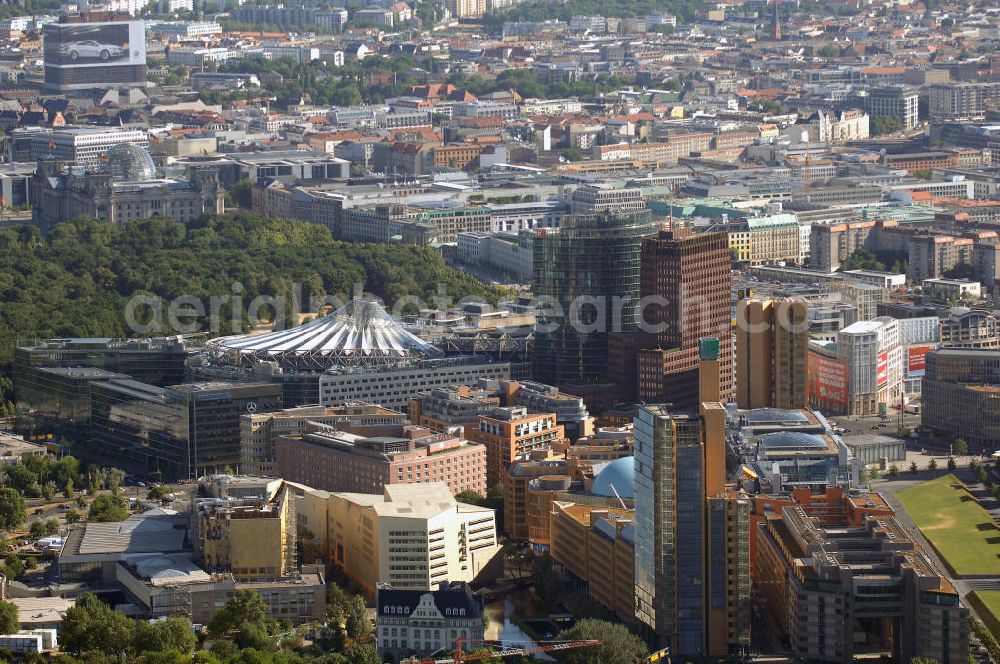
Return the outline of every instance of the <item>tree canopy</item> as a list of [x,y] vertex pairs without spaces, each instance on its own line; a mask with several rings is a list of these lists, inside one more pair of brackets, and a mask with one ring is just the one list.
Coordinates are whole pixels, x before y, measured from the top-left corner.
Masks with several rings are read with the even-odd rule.
[[21,526],[27,519],[26,503],[23,496],[15,489],[10,487],[5,487],[0,490],[0,529],[7,531],[13,530]]
[[16,605],[10,602],[0,600],[0,634],[11,634],[17,632],[19,628],[18,610]]
[[121,496],[104,494],[96,497],[90,507],[88,516],[88,520],[92,522],[118,522],[126,520],[129,515],[127,503]]
[[[232,304],[235,283],[244,304],[259,295],[284,296],[289,302],[300,293],[303,300],[337,294],[347,299],[356,285],[390,303],[407,294],[431,300],[440,283],[454,301],[470,295],[493,301],[507,292],[502,288],[482,284],[472,276],[447,267],[440,254],[432,249],[398,245],[351,244],[335,241],[327,227],[313,223],[275,219],[246,213],[232,216],[206,216],[187,225],[163,218],[113,224],[85,219],[58,225],[43,238],[34,227],[0,229],[0,346],[0,398],[11,398],[10,366],[16,339],[87,336],[116,337],[177,333],[167,324],[166,307],[178,296],[194,296],[208,307],[213,296],[223,300],[218,315],[228,327],[217,332],[233,334],[233,309],[247,309]],[[125,309],[131,298],[142,295],[164,301],[163,326],[134,331],[126,324]],[[235,316],[241,332],[250,328],[244,312]],[[210,329],[207,313],[198,319],[202,329]]]
[[90,592],[79,597],[73,607],[68,610],[60,630],[60,644],[63,649],[74,654],[95,653],[123,661],[133,648],[132,642],[136,628],[135,621],[114,610]]
[[624,625],[592,619],[581,619],[571,628],[560,634],[560,640],[598,640],[602,642],[600,646],[563,651],[557,654],[557,660],[563,664],[638,664],[646,661],[648,650],[642,639],[628,630]]

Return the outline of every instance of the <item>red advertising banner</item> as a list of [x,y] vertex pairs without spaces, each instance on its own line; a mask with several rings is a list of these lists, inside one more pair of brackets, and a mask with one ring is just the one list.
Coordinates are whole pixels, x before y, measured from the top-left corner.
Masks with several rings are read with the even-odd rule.
[[879,388],[888,382],[888,351],[884,351],[877,356],[877,366],[876,383]]
[[934,349],[935,345],[913,345],[908,348],[908,372],[912,373],[926,370],[926,354]]
[[836,360],[810,351],[808,361],[809,392],[811,400],[818,403],[833,404],[846,407],[848,403],[848,385],[849,375],[847,363]]

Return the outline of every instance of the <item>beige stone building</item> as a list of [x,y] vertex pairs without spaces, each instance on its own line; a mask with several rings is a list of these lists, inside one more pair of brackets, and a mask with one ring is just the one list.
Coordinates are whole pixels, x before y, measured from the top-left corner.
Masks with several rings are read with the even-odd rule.
[[[502,565],[493,509],[456,502],[445,483],[386,486],[382,494],[306,492],[303,503],[326,502],[326,512],[325,548],[330,562],[338,566],[371,597],[375,596],[378,583],[388,583],[397,589],[430,590],[445,582],[458,581],[472,582],[491,577]],[[303,507],[314,522],[323,509],[315,505]]]

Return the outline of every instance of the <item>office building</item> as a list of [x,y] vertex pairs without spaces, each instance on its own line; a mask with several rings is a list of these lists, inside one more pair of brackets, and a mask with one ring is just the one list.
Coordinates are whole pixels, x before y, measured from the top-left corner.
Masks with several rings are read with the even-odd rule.
[[[640,283],[640,256],[642,239],[654,233],[656,229],[647,210],[636,210],[622,213],[604,212],[567,215],[559,228],[538,230],[533,249],[534,272],[533,291],[535,297],[552,304],[538,310],[534,354],[534,378],[559,387],[599,383],[608,379],[608,333],[613,330],[633,330],[637,325],[636,305]],[[600,203],[586,200],[581,203],[601,210]]]
[[[561,455],[536,453],[522,457],[511,466],[504,483],[504,527],[509,537],[517,541],[526,541],[535,552],[543,552],[550,549],[552,542],[551,516],[556,501],[584,504],[596,509],[624,507],[630,511],[634,503],[634,481],[635,469],[631,446],[611,445],[591,450],[595,458],[589,458],[587,452],[575,448],[584,446],[571,445]],[[623,618],[631,619],[631,612]]]
[[851,451],[833,431],[830,424],[820,412],[803,409],[791,410],[767,407],[747,411],[741,414],[729,434],[734,448],[739,450],[743,467],[738,484],[749,494],[778,494],[801,487],[822,492],[826,487],[855,486],[858,479],[852,476]]
[[923,408],[921,412],[921,424],[941,444],[947,446],[959,438],[966,440],[971,450],[988,453],[1000,447],[1000,377],[1000,351],[993,349],[971,348],[942,348],[925,354],[926,369],[922,382]]
[[900,395],[902,367],[902,349],[899,343],[899,323],[894,319],[882,317],[871,321],[859,321],[840,331],[837,338],[838,360],[847,363],[849,381],[848,408],[849,414],[877,414],[880,403],[885,404],[898,402]]
[[44,45],[44,81],[46,91],[64,94],[116,88],[146,86],[146,38],[144,22],[132,20],[89,22],[87,14],[62,16],[59,23],[48,23],[43,27]]
[[61,367],[32,367],[27,375],[22,373],[17,384],[17,404],[28,413],[35,428],[40,431],[66,436],[70,440],[78,440],[86,436],[91,414],[91,385],[96,382],[118,379],[129,379],[127,375],[90,367],[71,368]]
[[[503,488],[504,510],[503,531],[511,540],[521,542],[531,541],[533,545],[543,543],[536,539],[531,539],[530,517],[531,487],[534,482],[537,488],[553,490],[569,488],[572,480],[568,475],[565,461],[557,459],[539,459],[532,455],[513,464],[506,475]],[[550,505],[546,504],[546,509],[536,511],[539,522],[545,520],[544,529],[548,533],[548,518]],[[543,545],[550,544],[547,537]]]
[[512,406],[492,409],[489,413],[478,416],[475,434],[472,438],[486,448],[486,477],[489,488],[503,483],[508,469],[515,459],[534,452],[543,451],[564,443],[565,433],[564,428],[556,423],[556,417],[554,413],[530,414],[525,406]]
[[455,582],[429,591],[398,589],[389,584],[379,584],[377,588],[375,625],[375,639],[379,655],[395,662],[414,654],[426,658],[442,651],[448,652],[455,647],[455,642],[476,643],[484,639],[485,624],[482,599],[473,594],[468,583]]
[[968,123],[981,122],[985,119],[987,102],[1000,96],[1000,85],[993,82],[955,82],[935,84],[928,87],[928,111],[931,122],[940,123]]
[[386,485],[440,482],[446,484],[453,494],[470,491],[486,496],[487,488],[487,454],[484,446],[467,441],[451,433],[439,433],[414,425],[386,427],[381,431],[368,435],[338,429],[340,425],[307,425],[304,434],[279,436],[275,442],[278,475],[322,490],[358,493],[380,493]]
[[[668,403],[677,408],[691,408],[697,404],[698,384],[698,341],[702,336],[719,338],[722,400],[730,399],[733,380],[730,288],[731,276],[731,253],[724,233],[684,234],[661,230],[660,235],[643,240],[641,262],[641,296],[654,302],[643,311],[644,324],[653,330],[653,343],[644,344],[635,356],[637,400],[648,403]],[[614,364],[622,367],[631,357],[620,363],[616,356]]]
[[[769,612],[781,612],[785,597],[771,594],[779,587],[762,588],[762,582],[758,574],[758,542],[762,535],[767,517],[779,514],[786,506],[800,506],[808,517],[817,517],[822,524],[852,527],[859,527],[870,517],[894,516],[893,510],[880,494],[863,490],[850,491],[840,487],[827,487],[821,491],[800,487],[779,494],[766,492],[752,497],[750,554],[752,579],[763,591],[760,596],[767,596],[764,602],[777,601],[775,605],[766,607]],[[782,625],[785,618],[781,618],[777,624]]]
[[[58,418],[85,421],[89,418],[89,389],[79,381],[102,380],[130,377],[138,381],[162,387],[183,382],[185,378],[185,362],[197,352],[197,345],[180,337],[135,339],[81,338],[38,340],[16,346],[14,350],[14,390],[19,407],[48,413]],[[67,369],[61,372],[44,371],[52,368]],[[84,372],[85,367],[95,369],[93,373]]]
[[162,388],[131,380],[113,379],[91,385],[90,436],[80,450],[85,458],[141,475],[152,475],[165,480],[194,477],[205,472],[219,472],[226,468],[236,468],[240,461],[240,418],[243,413],[281,409],[281,387],[264,383],[191,383]]
[[699,408],[695,411],[672,410],[662,405],[638,405],[635,418],[635,603],[637,620],[677,657],[687,655],[721,657],[749,646],[750,611],[749,550],[749,500],[725,487],[725,410],[722,404],[720,346],[718,340],[705,339],[700,344]]
[[481,379],[492,380],[510,380],[511,365],[507,362],[492,362],[482,358],[466,357],[458,357],[433,360],[423,360],[412,365],[395,368],[358,368],[334,370],[319,376],[320,402],[326,406],[337,406],[355,400],[362,400],[377,403],[389,408],[404,409],[411,397],[429,388],[474,383]]
[[526,381],[480,379],[472,382],[472,386],[456,384],[422,393],[409,401],[409,416],[414,423],[437,430],[460,426],[464,427],[466,437],[476,440],[480,415],[487,415],[497,407],[523,406],[532,414],[554,414],[557,425],[563,428],[566,437],[572,440],[593,434],[594,419],[589,413],[581,397],[560,392],[557,388],[544,384]]
[[420,393],[410,400],[408,413],[414,424],[440,431],[450,428],[463,427],[465,435],[475,437],[478,430],[479,416],[489,413],[500,405],[500,397],[497,391],[480,387],[476,388],[462,385],[454,385],[447,387],[439,387],[427,392]]
[[382,494],[327,493],[328,522],[327,531],[330,561],[339,567],[373,599],[379,583],[388,583],[399,589],[430,591],[443,583],[456,581],[475,582],[498,571],[496,565],[501,563],[493,509],[456,502],[446,483],[387,485]]
[[774,300],[744,299],[737,304],[735,334],[735,369],[736,399],[738,407],[748,409],[772,407],[786,409],[806,408],[807,402],[807,368],[809,331],[808,308],[804,302],[787,299]]
[[934,568],[906,530],[891,515],[867,514],[855,525],[839,519],[834,511],[811,514],[801,505],[786,505],[778,512],[765,517],[757,532],[756,579],[774,623],[779,625],[797,657],[803,660],[850,663],[859,655],[872,656],[881,653],[897,661],[908,661],[923,656],[943,663],[959,664],[968,661],[969,615],[953,585]]
[[889,317],[880,317],[873,320],[856,322],[838,331],[835,342],[810,342],[808,366],[810,405],[826,413],[836,415],[878,415],[890,404],[898,403],[902,393],[903,360],[904,350],[899,341],[899,322]]
[[941,347],[996,348],[1000,348],[1000,320],[995,315],[985,311],[970,309],[966,307],[953,307],[948,312],[947,317],[940,319],[939,330]]
[[190,439],[190,456],[194,466],[200,472],[219,472],[226,468],[236,468],[240,460],[240,418],[244,413],[273,411],[281,408],[281,386],[265,383],[242,383],[206,382],[181,384],[167,388],[164,396],[167,404],[180,404],[185,411]]
[[567,438],[574,441],[583,436],[588,436],[594,434],[594,419],[590,414],[582,398],[575,395],[563,393],[553,386],[531,381],[501,382],[501,386],[507,393],[506,405],[521,405],[527,407],[530,412],[539,413],[555,413],[557,424],[563,428]]
[[896,117],[900,119],[904,129],[910,129],[916,127],[919,121],[918,103],[919,95],[917,90],[902,86],[870,89],[861,100],[865,111],[873,118],[882,117]]
[[747,218],[743,220],[713,224],[706,229],[709,232],[722,232],[726,234],[734,257],[737,262],[753,265],[784,262],[799,263],[802,252],[800,246],[800,226],[795,215],[787,213],[781,213],[768,216]]
[[240,425],[240,473],[278,478],[276,444],[278,436],[302,436],[310,423],[329,425],[339,430],[375,435],[387,432],[409,423],[406,415],[376,405],[363,403],[349,403],[339,407],[305,406],[264,413],[247,413],[242,415]]
[[635,530],[634,511],[618,508],[601,508],[590,505],[563,501],[554,501],[550,508],[551,534],[550,556],[569,573],[586,584],[588,594],[600,605],[628,624],[635,620]]
[[844,444],[823,426],[816,432],[797,430],[776,431],[756,436],[756,453],[754,466],[754,483],[772,493],[779,493],[789,488],[804,486],[819,490],[825,487],[846,485],[849,481],[849,464],[850,452]]

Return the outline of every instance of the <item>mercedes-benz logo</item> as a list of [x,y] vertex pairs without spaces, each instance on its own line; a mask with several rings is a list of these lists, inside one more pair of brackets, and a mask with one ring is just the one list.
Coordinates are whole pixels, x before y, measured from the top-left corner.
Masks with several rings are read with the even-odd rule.
[[246,406],[246,410],[250,413],[252,413],[256,412],[257,408],[257,404],[254,402],[247,402]]

